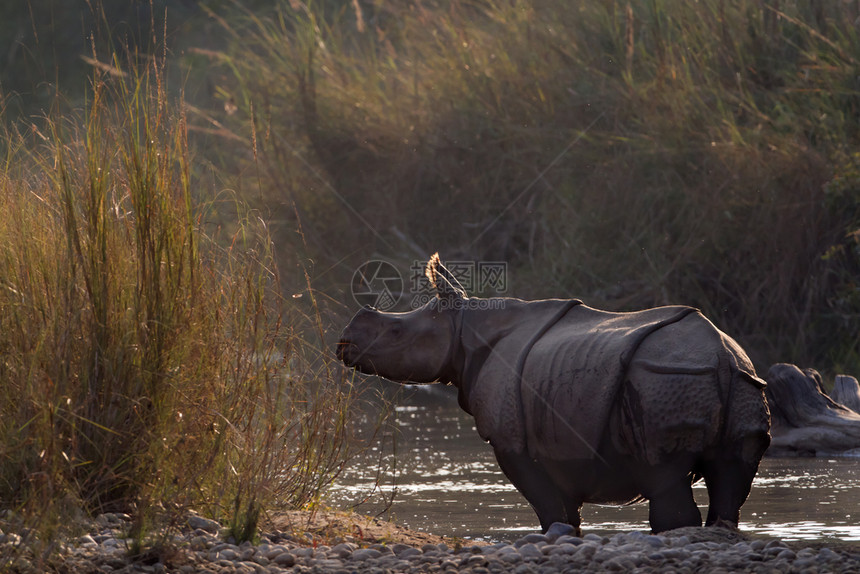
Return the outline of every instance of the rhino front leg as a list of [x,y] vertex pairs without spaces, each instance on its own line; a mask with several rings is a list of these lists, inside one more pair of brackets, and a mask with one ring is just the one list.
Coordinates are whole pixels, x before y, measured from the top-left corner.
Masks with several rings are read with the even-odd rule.
[[541,464],[524,454],[500,451],[494,448],[495,455],[502,471],[531,505],[537,514],[543,532],[547,531],[554,522],[568,523],[574,527],[577,534],[581,532],[580,528],[581,520],[579,510],[581,503],[575,503],[565,499]]

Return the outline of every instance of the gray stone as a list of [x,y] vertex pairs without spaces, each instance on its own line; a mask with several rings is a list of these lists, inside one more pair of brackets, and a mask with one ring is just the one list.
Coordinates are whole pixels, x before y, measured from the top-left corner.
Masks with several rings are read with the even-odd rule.
[[202,551],[207,549],[209,541],[206,537],[197,535],[190,539],[190,546],[193,550],[198,551]]
[[683,548],[669,548],[662,550],[663,557],[667,559],[678,560],[683,560],[689,557],[688,552]]
[[423,554],[419,549],[412,547],[408,546],[402,550],[401,550],[395,554],[402,560],[410,558],[408,557],[420,556]]
[[552,549],[549,552],[550,555],[574,555],[577,551],[577,546],[569,543],[564,543],[562,544],[547,546]]
[[380,557],[382,553],[378,550],[370,548],[356,549],[352,554],[352,558],[355,560],[366,560]]
[[519,548],[520,555],[524,558],[541,558],[543,554],[540,549],[533,543],[527,543]]
[[546,536],[542,534],[536,533],[532,533],[523,537],[517,541],[518,543],[522,541],[524,544],[531,543],[545,542],[548,540]]
[[572,544],[578,546],[583,543],[583,539],[579,537],[567,535],[562,535],[555,540],[555,544],[559,545],[564,544]]
[[798,572],[802,571],[806,569],[811,569],[815,568],[816,563],[816,559],[813,557],[807,557],[805,558],[799,558],[793,561],[792,566],[792,571]]
[[605,562],[617,556],[620,553],[615,549],[603,547],[597,551],[593,557],[594,561],[601,563]]
[[604,562],[601,568],[611,571],[629,571],[635,569],[635,563],[624,557],[614,557]]
[[521,562],[523,558],[518,552],[510,552],[499,555],[499,558],[503,561],[509,563],[514,563]]
[[465,564],[470,567],[481,566],[486,566],[488,562],[486,556],[473,554],[464,560]]
[[400,543],[396,543],[391,546],[391,548],[395,555],[400,555],[400,553],[407,549],[414,549],[413,547],[406,544]]
[[820,561],[827,562],[841,558],[840,555],[828,548],[822,548],[818,554],[818,560]]
[[189,515],[187,521],[189,526],[193,529],[198,529],[215,534],[219,533],[220,524],[216,521],[195,515]]
[[593,533],[588,533],[582,537],[583,540],[589,542],[595,542],[602,543],[603,537]]
[[557,545],[548,543],[544,543],[544,544],[538,546],[541,551],[544,555],[548,555],[552,553],[554,551],[553,550],[557,549]]
[[555,522],[549,528],[545,534],[547,541],[551,542],[555,542],[558,537],[565,535],[569,535],[575,531],[573,526],[565,523]]
[[274,557],[273,562],[277,565],[283,567],[290,567],[294,566],[296,561],[295,557],[292,553],[288,552],[283,552]]
[[222,560],[235,561],[239,559],[240,555],[237,551],[231,548],[224,548],[217,553],[217,559]]
[[776,556],[777,559],[788,560],[793,560],[796,558],[796,554],[792,550],[785,548],[780,551]]
[[598,546],[593,543],[585,543],[578,547],[576,554],[577,558],[587,560],[591,560],[597,551]]
[[341,558],[348,558],[356,548],[356,545],[349,543],[342,543],[338,544],[331,548],[330,554],[337,556]]
[[785,549],[785,548],[777,546],[770,547],[765,547],[760,553],[766,556],[774,556],[778,555],[781,551]]
[[287,548],[282,545],[272,545],[264,550],[261,547],[260,551],[265,557],[271,561],[282,553],[287,552]]
[[291,552],[295,557],[300,558],[306,558],[312,557],[314,553],[314,549],[310,547],[299,547],[291,550]]

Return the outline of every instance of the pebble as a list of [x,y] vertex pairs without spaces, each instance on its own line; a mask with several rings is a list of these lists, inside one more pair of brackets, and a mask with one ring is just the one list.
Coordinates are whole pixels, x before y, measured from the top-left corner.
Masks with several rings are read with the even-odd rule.
[[543,557],[543,554],[540,549],[534,543],[528,542],[519,547],[519,554],[524,558],[534,558],[538,559]]
[[[262,534],[258,545],[247,542],[238,545],[217,538],[224,530],[218,522],[191,514],[187,520],[188,530],[174,535],[174,543],[186,555],[176,565],[167,560],[150,565],[132,563],[125,557],[131,542],[124,538],[130,523],[127,515],[107,514],[98,517],[91,532],[73,541],[59,546],[70,571],[80,570],[106,572],[119,571],[132,573],[197,572],[232,574],[386,574],[394,572],[408,574],[549,574],[557,572],[711,572],[715,574],[737,571],[768,572],[819,572],[860,571],[860,552],[807,547],[795,550],[780,540],[739,540],[743,535],[719,529],[684,529],[659,535],[637,532],[618,533],[607,537],[588,532],[580,539],[569,525],[556,523],[544,534],[532,533],[515,540],[488,545],[459,544],[453,549],[444,544],[423,544],[420,548],[405,544],[367,544],[339,541],[330,546],[313,545],[313,538],[299,538],[278,534]],[[0,555],[10,546],[21,543],[21,536],[11,533],[0,533]]]
[[274,557],[273,561],[276,565],[286,567],[292,567],[296,562],[294,555],[288,552],[284,552]]
[[568,524],[555,522],[549,528],[545,534],[546,539],[550,542],[555,542],[560,536],[569,535],[575,531],[574,527]]
[[[357,550],[352,553],[352,560],[366,560],[380,557],[382,553],[378,550],[370,548],[366,548]],[[435,551],[438,552],[438,549]]]
[[187,520],[190,527],[194,529],[198,529],[212,533],[218,533],[221,525],[216,521],[195,515],[190,515]]
[[559,545],[567,543],[577,546],[583,543],[583,539],[575,536],[563,535],[555,539],[555,544]]

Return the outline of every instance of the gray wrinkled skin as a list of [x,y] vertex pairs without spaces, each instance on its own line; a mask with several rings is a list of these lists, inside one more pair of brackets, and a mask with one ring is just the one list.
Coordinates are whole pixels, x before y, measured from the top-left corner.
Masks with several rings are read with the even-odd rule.
[[704,477],[711,500],[706,524],[736,525],[761,457],[769,444],[769,414],[763,391],[765,386],[740,346],[691,307],[670,306],[629,313],[613,313],[592,309],[575,300],[469,299],[435,254],[426,272],[438,295],[421,309],[405,313],[385,313],[367,308],[358,312],[343,332],[336,354],[346,365],[399,382],[453,384],[459,389],[459,406],[475,417],[478,433],[492,445],[501,469],[534,508],[544,531],[554,522],[572,524],[578,532],[583,502],[622,503],[642,499],[650,500],[650,523],[655,532],[687,526],[700,526],[702,519],[691,492],[691,481]]

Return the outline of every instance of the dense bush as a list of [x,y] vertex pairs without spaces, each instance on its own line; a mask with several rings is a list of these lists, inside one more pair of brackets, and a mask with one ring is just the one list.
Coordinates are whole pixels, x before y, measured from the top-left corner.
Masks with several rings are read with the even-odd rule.
[[200,179],[188,146],[184,104],[170,98],[158,63],[142,71],[128,70],[123,77],[96,77],[85,118],[58,117],[39,127],[4,134],[4,161],[0,170],[0,198],[5,212],[0,228],[0,507],[45,532],[73,526],[75,517],[116,510],[132,514],[139,541],[192,508],[230,523],[239,537],[253,537],[261,508],[303,507],[316,502],[348,457],[350,426],[346,414],[357,396],[311,338],[299,339],[293,331],[308,319],[294,313],[282,298],[270,239],[258,215],[236,209],[231,236],[219,238],[217,229],[205,230],[216,204],[201,202]]

